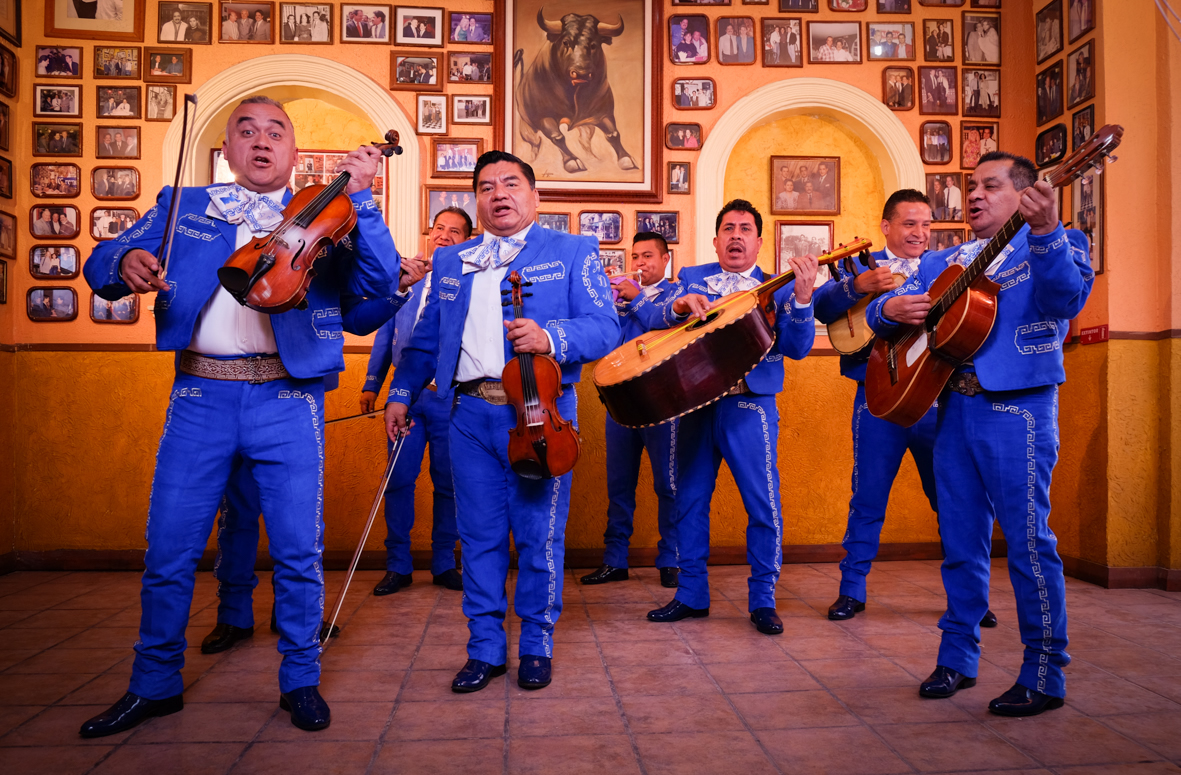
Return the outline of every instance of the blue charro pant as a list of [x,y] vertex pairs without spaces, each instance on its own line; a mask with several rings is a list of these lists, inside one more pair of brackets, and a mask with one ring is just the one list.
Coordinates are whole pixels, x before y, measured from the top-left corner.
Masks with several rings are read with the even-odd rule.
[[628,552],[633,523],[642,450],[647,449],[653,475],[654,489],[658,499],[658,528],[660,536],[657,546],[656,568],[678,567],[676,528],[676,485],[677,467],[675,449],[678,422],[674,421],[648,428],[635,429],[621,426],[608,415],[606,421],[607,490],[609,502],[604,540],[604,563],[617,568],[628,568]]
[[258,487],[250,467],[239,458],[234,463],[218,516],[217,553],[213,574],[218,582],[218,593],[219,600],[217,622],[247,629],[253,626],[252,592],[259,582],[254,570],[256,563],[259,538],[259,517],[261,510]]
[[859,385],[856,392],[852,420],[853,457],[852,488],[846,532],[842,542],[846,555],[840,564],[842,579],[839,593],[863,602],[867,599],[866,578],[879,549],[880,537],[890,493],[904,455],[909,447],[916,464],[923,489],[933,510],[938,511],[932,459],[937,412],[933,409],[909,429],[875,417],[867,410],[864,385]]
[[1064,577],[1054,535],[1048,525],[1051,476],[1058,453],[1057,387],[1052,386],[1028,390],[980,394],[970,398],[953,392],[940,405],[935,450],[935,470],[945,556],[942,572],[949,608],[938,624],[944,632],[937,663],[974,678],[978,674],[980,620],[988,608],[989,560],[994,519],[998,521],[1008,543],[1008,568],[1016,599],[1018,620],[1025,651],[1018,684],[1054,697],[1065,697],[1064,667],[1068,664]]
[[415,517],[414,496],[423,456],[429,442],[430,474],[434,489],[433,498],[432,552],[431,573],[437,575],[456,567],[455,545],[459,538],[456,526],[456,513],[449,448],[451,402],[441,398],[433,390],[423,390],[419,398],[409,410],[409,418],[415,422],[417,431],[407,436],[385,492],[387,571],[410,575],[413,569],[410,548],[410,533]]
[[[553,479],[535,481],[521,478],[511,469],[507,453],[508,433],[517,423],[513,406],[494,406],[477,397],[457,395],[452,413],[450,442],[453,461],[463,461],[454,479],[458,526],[464,565],[463,611],[469,620],[468,657],[497,665],[506,664],[507,638],[504,626],[507,610],[506,583],[509,566],[509,531],[518,554],[518,572],[514,601],[515,613],[522,619],[518,654],[553,657],[553,630],[562,610],[564,533],[569,507],[572,472]],[[577,405],[574,387],[568,384],[557,403],[559,412],[565,419],[576,420]]]
[[319,683],[319,634],[324,608],[323,547],[323,381],[282,379],[254,386],[246,382],[219,381],[177,374],[158,451],[146,532],[148,544],[141,594],[142,617],[129,691],[152,700],[181,694],[185,639],[197,565],[213,526],[216,512],[237,460],[248,467],[258,488],[259,503],[267,518],[270,552],[275,564],[276,603],[281,635],[278,647],[284,658],[278,675],[281,692]]
[[736,483],[748,516],[747,539],[747,559],[751,566],[749,585],[749,610],[775,606],[775,588],[782,563],[782,528],[777,450],[779,419],[775,395],[744,394],[725,398],[680,418],[677,443],[679,466],[677,496],[678,523],[677,530],[681,572],[675,598],[693,608],[707,608],[710,603],[707,572],[710,532],[710,506],[721,461],[726,460]]

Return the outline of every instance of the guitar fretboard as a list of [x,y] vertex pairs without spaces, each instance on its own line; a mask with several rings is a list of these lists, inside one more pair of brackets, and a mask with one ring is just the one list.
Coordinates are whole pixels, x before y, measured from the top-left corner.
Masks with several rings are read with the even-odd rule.
[[935,300],[927,319],[928,329],[933,329],[939,320],[976,279],[978,279],[1007,246],[1020,229],[1025,225],[1024,218],[1017,211],[989,241],[973,261],[965,269],[964,273]]

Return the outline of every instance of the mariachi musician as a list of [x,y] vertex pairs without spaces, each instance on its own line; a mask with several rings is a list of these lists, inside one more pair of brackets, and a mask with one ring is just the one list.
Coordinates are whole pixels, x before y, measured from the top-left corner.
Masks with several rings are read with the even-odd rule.
[[275,562],[276,609],[281,632],[280,703],[300,729],[327,727],[331,713],[318,691],[321,622],[323,618],[323,377],[343,370],[343,311],[358,297],[389,297],[400,259],[369,190],[382,152],[369,146],[350,152],[337,169],[352,174],[347,189],[358,219],[348,239],[331,251],[330,262],[310,284],[306,309],[268,316],[239,305],[218,283],[217,270],[236,249],[279,225],[296,156],[294,129],[280,103],[260,95],[241,102],[229,117],[222,151],[237,181],[230,185],[178,190],[176,257],[165,281],[159,277],[162,257],[154,255],[167,231],[166,214],[174,191],[165,187],[153,209],[119,239],[98,245],[85,265],[85,277],[100,297],[112,299],[157,290],[157,348],[177,352],[177,372],[158,453],[149,508],[140,629],[128,692],[111,708],[86,722],[79,731],[86,737],[110,735],[183,708],[181,668],[196,568],[236,460],[249,464],[267,520],[271,556]]

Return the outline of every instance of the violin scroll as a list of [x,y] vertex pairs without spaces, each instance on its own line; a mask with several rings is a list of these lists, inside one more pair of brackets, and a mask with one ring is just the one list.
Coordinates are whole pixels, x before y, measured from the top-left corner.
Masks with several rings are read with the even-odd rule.
[[391,129],[384,135],[385,142],[373,142],[370,144],[382,152],[383,156],[400,155],[404,152],[399,144],[400,134],[395,130]]

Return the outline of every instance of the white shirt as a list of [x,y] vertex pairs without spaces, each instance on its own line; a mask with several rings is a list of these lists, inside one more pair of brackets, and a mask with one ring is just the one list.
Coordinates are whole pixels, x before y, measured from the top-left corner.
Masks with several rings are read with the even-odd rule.
[[960,188],[952,186],[947,188],[945,193],[946,195],[947,207],[952,210],[958,210],[962,209],[962,198]]
[[900,274],[908,278],[916,271],[921,263],[921,256],[918,258],[909,258],[897,256],[887,247],[885,251],[889,267],[892,273],[896,274]]
[[[198,315],[192,339],[187,349],[210,356],[239,356],[278,353],[278,348],[274,336],[270,316],[241,305],[220,284]],[[244,221],[237,226],[235,249],[242,247],[255,236]],[[276,202],[282,202],[285,188],[264,194]],[[206,215],[221,220],[225,220],[211,203],[206,211]]]

